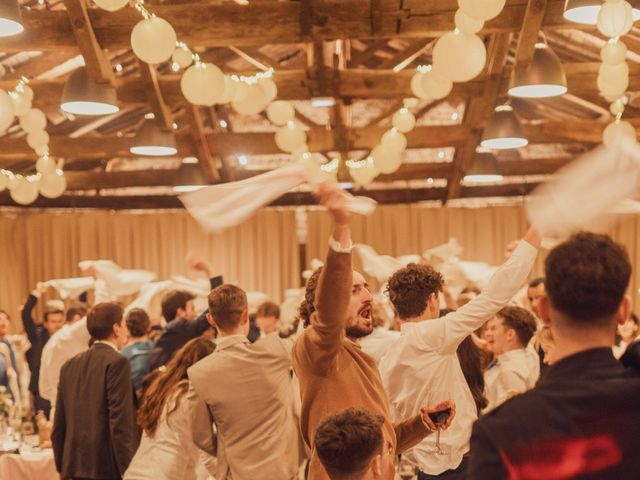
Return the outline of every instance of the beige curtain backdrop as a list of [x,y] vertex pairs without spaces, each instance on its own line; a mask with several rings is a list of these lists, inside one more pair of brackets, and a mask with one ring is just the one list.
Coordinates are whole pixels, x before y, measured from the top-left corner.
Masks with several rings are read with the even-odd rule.
[[[189,250],[205,258],[230,282],[236,282],[247,290],[263,291],[276,301],[281,300],[284,289],[298,286],[300,266],[296,241],[296,228],[294,210],[284,209],[264,209],[243,225],[218,235],[208,235],[183,211],[157,213],[105,212],[36,213],[0,214],[0,241],[5,253],[0,263],[0,308],[6,309],[18,321],[13,322],[13,331],[22,331],[17,310],[37,281],[78,275],[77,262],[87,259],[111,259],[125,268],[139,268],[153,270],[161,280],[179,274],[195,278],[185,265],[184,257]],[[463,259],[498,265],[504,260],[505,245],[525,234],[527,224],[522,206],[506,206],[479,208],[433,208],[416,205],[379,206],[372,217],[355,216],[353,220],[353,241],[369,244],[381,254],[394,256],[421,252],[455,237],[464,248]],[[307,259],[324,258],[332,224],[326,212],[313,208],[308,211]],[[604,229],[628,248],[634,267],[640,254],[640,215],[619,216]],[[630,292],[637,306],[639,299],[637,291],[640,281],[639,271],[634,270]],[[543,255],[537,262],[534,275],[541,275]],[[361,268],[356,258],[355,268]]]
[[111,259],[124,268],[148,269],[156,273],[161,280],[178,274],[198,279],[198,273],[191,270],[185,265],[185,255],[190,251],[208,260],[217,273],[224,274],[225,281],[237,283],[247,290],[264,292],[279,302],[284,289],[297,283],[299,264],[295,234],[295,219],[293,210],[268,209],[260,212],[244,225],[216,235],[206,235],[185,211],[163,213],[113,213],[103,212],[51,214],[42,213],[0,217],[0,237],[5,255],[0,264],[0,276],[2,283],[0,290],[0,308],[6,309],[14,318],[13,331],[22,331],[17,306],[24,302],[29,291],[41,280],[79,276],[78,261],[90,259]]

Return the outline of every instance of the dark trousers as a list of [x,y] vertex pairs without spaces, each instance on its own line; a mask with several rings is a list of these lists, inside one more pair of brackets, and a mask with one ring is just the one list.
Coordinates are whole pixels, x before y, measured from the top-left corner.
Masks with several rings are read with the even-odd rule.
[[463,457],[461,464],[455,469],[446,471],[438,475],[430,475],[420,471],[418,474],[418,480],[464,480],[468,459],[468,457]]
[[51,405],[49,401],[41,397],[38,393],[32,392],[33,396],[33,402],[36,415],[39,410],[43,411],[48,420],[50,416]]

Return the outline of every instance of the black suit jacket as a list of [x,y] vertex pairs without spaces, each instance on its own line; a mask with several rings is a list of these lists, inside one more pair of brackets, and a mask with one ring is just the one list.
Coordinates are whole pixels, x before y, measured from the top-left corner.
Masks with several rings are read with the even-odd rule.
[[134,397],[128,360],[108,345],[96,343],[87,351],[79,354],[66,362],[61,368],[52,438],[56,467],[63,477],[94,479],[120,479],[125,472],[138,446],[139,437],[136,425]]
[[25,332],[32,347],[26,353],[26,358],[31,372],[31,376],[28,390],[35,394],[38,394],[39,374],[41,361],[42,351],[49,338],[49,333],[43,326],[35,323],[32,317],[32,312],[37,303],[38,298],[31,293],[27,299],[22,310],[21,316]]
[[613,356],[611,348],[599,348],[585,351],[563,359],[552,366],[534,389],[507,402],[476,422],[471,439],[471,456],[467,473],[467,479],[497,480],[509,478],[528,479],[578,479],[619,480],[640,478],[640,458],[637,447],[640,436],[640,377],[634,372],[625,369]]
[[[207,331],[211,327],[207,320],[207,312],[206,310],[200,314],[196,320],[188,320],[184,318],[177,318],[169,322],[165,330],[156,342],[150,353],[150,370],[152,371],[163,365],[166,365],[176,352],[190,340],[198,337]],[[212,290],[223,284],[223,278],[220,276],[210,278],[210,284]]]

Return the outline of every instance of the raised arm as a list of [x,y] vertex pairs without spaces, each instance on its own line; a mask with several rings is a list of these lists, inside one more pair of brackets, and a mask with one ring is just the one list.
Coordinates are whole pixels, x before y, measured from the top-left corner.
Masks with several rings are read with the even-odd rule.
[[33,345],[36,340],[37,334],[37,326],[33,319],[32,313],[40,297],[47,287],[47,283],[39,282],[36,287],[29,295],[22,309],[21,316],[25,332],[29,340]]
[[421,322],[411,329],[423,342],[428,344],[430,348],[445,354],[454,352],[465,337],[481,326],[492,317],[511,300],[525,281],[532,270],[540,243],[540,237],[532,227],[520,242],[511,256],[502,266],[498,268],[481,294],[459,309],[438,320],[430,320]]
[[316,290],[314,303],[315,311],[311,318],[311,324],[304,333],[297,348],[297,355],[306,357],[299,360],[307,362],[315,368],[321,370],[331,368],[343,337],[352,287],[350,215],[346,208],[345,197],[336,185],[321,184],[317,193],[320,203],[324,205],[332,215],[334,227],[326,262],[321,273]]

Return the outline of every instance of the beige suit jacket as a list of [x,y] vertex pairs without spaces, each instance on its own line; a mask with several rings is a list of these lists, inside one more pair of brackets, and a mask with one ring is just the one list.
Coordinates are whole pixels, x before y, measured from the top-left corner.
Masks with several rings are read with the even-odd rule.
[[[297,478],[298,462],[298,430],[293,413],[291,378],[291,351],[294,339],[282,339],[276,334],[269,334],[252,345],[246,337],[239,335],[222,338],[217,343],[216,351],[191,367],[188,372],[194,394],[198,396],[192,404],[192,432],[194,443],[205,451],[218,457],[218,480],[232,479],[236,480],[293,480]],[[212,422],[217,430],[217,436],[213,433]]]

